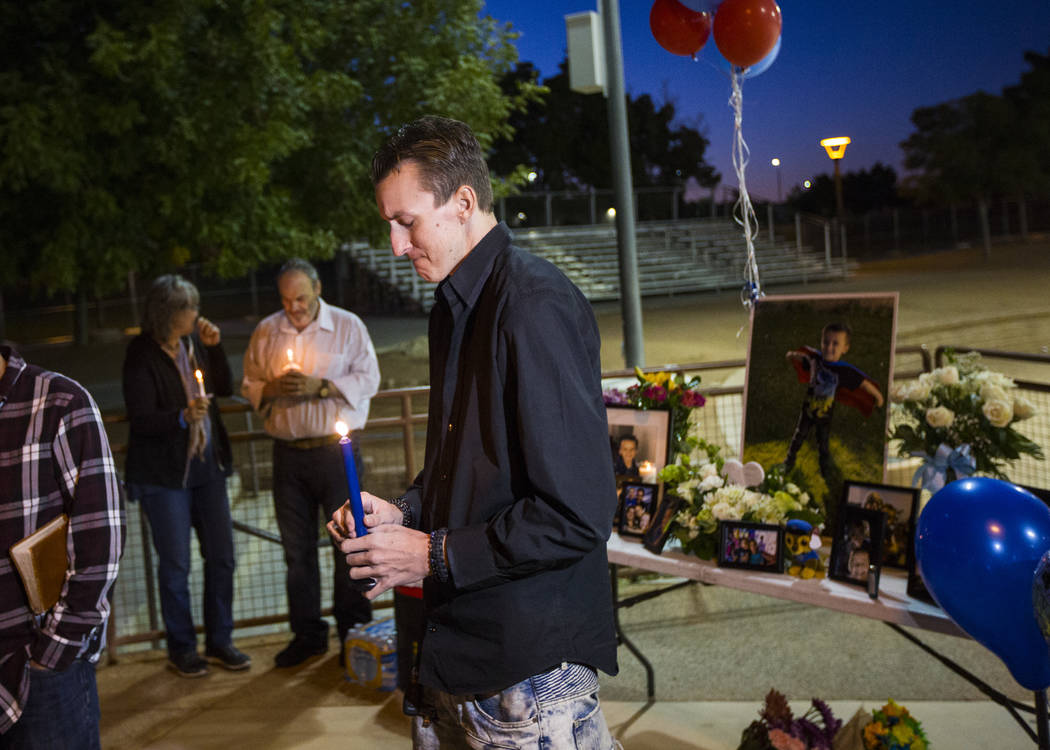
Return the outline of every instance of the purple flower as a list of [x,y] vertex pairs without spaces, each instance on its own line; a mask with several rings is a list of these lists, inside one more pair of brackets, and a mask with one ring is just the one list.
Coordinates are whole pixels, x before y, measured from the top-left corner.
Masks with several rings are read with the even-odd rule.
[[623,392],[618,389],[609,389],[602,392],[605,405],[628,405],[629,403],[627,396]]
[[667,400],[668,394],[667,390],[661,386],[655,385],[648,385],[643,392],[643,397],[652,401],[660,402],[664,402]]
[[704,396],[698,392],[690,390],[687,390],[682,393],[681,400],[681,405],[686,407],[695,408],[705,406],[706,400]]

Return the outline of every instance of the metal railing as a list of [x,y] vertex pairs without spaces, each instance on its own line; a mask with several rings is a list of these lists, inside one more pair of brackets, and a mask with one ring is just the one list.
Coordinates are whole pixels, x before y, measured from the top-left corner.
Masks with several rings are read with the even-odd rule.
[[[235,613],[238,632],[284,623],[286,616],[284,564],[268,489],[270,461],[256,451],[259,441],[271,442],[247,403],[241,400],[221,406],[224,416],[244,415],[244,429],[230,432],[237,469],[229,484],[234,528],[238,533]],[[422,461],[427,416],[424,403],[430,394],[427,386],[380,391],[373,400],[373,416],[361,434],[366,484],[375,495],[394,496],[413,480]],[[120,576],[114,589],[114,613],[110,621],[110,656],[115,658],[118,649],[151,642],[156,648],[163,636],[156,600],[152,554],[147,524],[136,503],[128,503],[128,540]],[[698,414],[702,432],[709,441],[721,445],[728,455],[736,455],[742,443],[743,385],[700,387],[709,402]],[[981,350],[989,358],[1038,366],[1044,374],[1041,380],[1015,379],[1019,388],[1035,402],[1040,414],[1023,424],[1025,434],[1044,445],[1050,445],[1050,356]],[[896,348],[895,380],[906,380],[933,369],[947,347],[938,348],[934,356],[926,346],[903,346]],[[1045,462],[1021,461],[1011,466],[1011,479],[1034,487],[1050,487],[1050,469]],[[689,375],[745,368],[744,359],[645,368],[643,372],[667,371]],[[199,555],[192,558],[191,578],[192,604],[195,622],[203,622],[200,606],[202,571]],[[127,421],[122,414],[109,414],[104,417],[117,456],[126,452],[126,444],[118,438]],[[332,556],[321,554],[323,601],[331,597]],[[907,485],[911,470],[903,466],[899,471],[888,473],[888,479]],[[632,378],[635,371],[626,369],[603,372],[603,379]],[[319,523],[319,547],[327,548],[329,543]],[[377,603],[380,608],[391,605],[390,597]]]

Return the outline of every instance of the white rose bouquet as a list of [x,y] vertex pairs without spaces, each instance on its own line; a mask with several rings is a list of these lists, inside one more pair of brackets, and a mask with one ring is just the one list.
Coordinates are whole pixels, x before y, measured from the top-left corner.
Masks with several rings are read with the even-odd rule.
[[684,446],[688,452],[678,453],[673,464],[666,466],[659,475],[665,486],[665,492],[676,495],[686,501],[672,523],[672,530],[686,551],[705,559],[713,559],[718,552],[718,521],[737,520],[783,525],[790,518],[802,518],[817,526],[823,523],[824,518],[816,501],[798,486],[785,480],[778,470],[767,473],[760,487],[749,488],[729,483],[723,474],[724,462],[719,448],[695,436],[686,437]]
[[933,479],[934,491],[944,484],[948,467],[962,474],[976,472],[1005,479],[1004,469],[1007,463],[1026,454],[1042,460],[1043,454],[1041,447],[1014,429],[1015,422],[1033,417],[1037,410],[1029,400],[1018,394],[1015,383],[1003,374],[983,368],[979,353],[956,354],[949,353],[947,365],[919,376],[918,380],[894,385],[890,396],[894,403],[890,437],[899,441],[899,455],[924,457],[924,465],[917,477],[923,476],[925,486]]

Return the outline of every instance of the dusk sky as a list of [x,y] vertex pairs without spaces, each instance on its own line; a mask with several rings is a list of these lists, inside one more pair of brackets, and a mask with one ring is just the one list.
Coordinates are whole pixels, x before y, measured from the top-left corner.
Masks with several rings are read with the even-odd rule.
[[[743,81],[743,135],[752,153],[745,180],[754,198],[775,199],[778,185],[770,159],[780,157],[783,195],[805,178],[832,171],[832,163],[818,143],[822,137],[846,135],[852,139],[841,166],[844,172],[865,169],[880,161],[904,174],[899,143],[913,132],[909,116],[918,107],[933,105],[982,90],[998,94],[1004,86],[1016,83],[1026,68],[1022,52],[1031,50],[1046,54],[1050,49],[1050,0],[1008,0],[996,3],[972,0],[885,0],[881,2],[833,2],[829,0],[786,0],[780,3],[783,20],[781,52],[764,74]],[[681,122],[700,127],[711,142],[706,157],[722,174],[723,184],[736,185],[731,159],[733,117],[728,102],[731,85],[712,37],[695,60],[666,53],[652,37],[648,22],[652,0],[620,0],[626,90],[633,96],[649,92],[657,102],[673,101]],[[597,9],[597,2],[487,0],[482,13],[510,23],[522,35],[516,42],[520,60],[534,63],[543,78],[556,74],[567,50],[564,15]]]

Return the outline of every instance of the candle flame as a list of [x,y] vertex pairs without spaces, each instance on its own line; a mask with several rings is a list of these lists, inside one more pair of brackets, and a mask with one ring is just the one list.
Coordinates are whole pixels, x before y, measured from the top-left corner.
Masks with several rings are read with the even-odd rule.
[[648,472],[653,470],[654,466],[650,461],[644,461],[639,464],[639,468],[640,472]]
[[345,438],[347,435],[349,430],[348,425],[344,422],[340,420],[335,423],[335,430],[340,436]]
[[294,352],[292,348],[288,348],[286,351],[287,358],[289,362],[290,363],[294,362]]
[[196,380],[200,383],[203,383],[203,375],[202,370],[199,369],[195,370],[195,376]]

